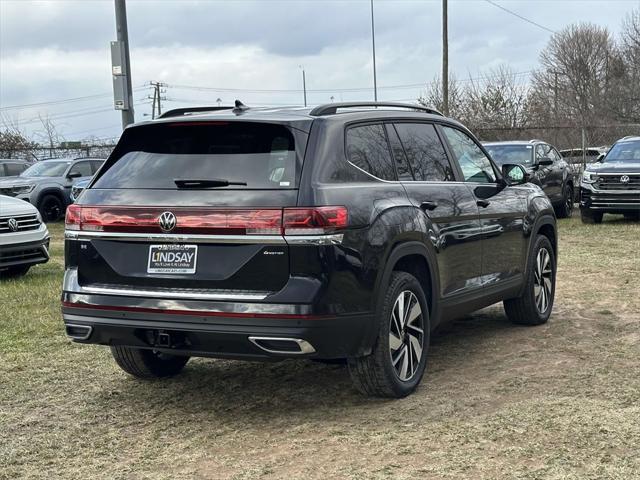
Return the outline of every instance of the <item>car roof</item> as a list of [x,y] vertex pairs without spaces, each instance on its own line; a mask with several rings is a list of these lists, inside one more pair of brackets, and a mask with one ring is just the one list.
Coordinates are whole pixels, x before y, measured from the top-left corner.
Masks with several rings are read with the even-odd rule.
[[526,145],[530,146],[536,143],[547,143],[541,140],[534,139],[532,140],[522,140],[502,141],[482,142],[483,146],[505,145],[522,145],[522,146]]
[[134,124],[129,127],[168,123],[208,121],[251,121],[283,124],[307,131],[309,131],[312,123],[319,120],[332,122],[336,121],[345,123],[358,120],[374,120],[395,118],[429,120],[442,120],[461,125],[453,119],[447,118],[438,113],[428,113],[424,111],[411,110],[413,108],[428,109],[419,105],[405,104],[372,106],[365,103],[361,106],[354,103],[352,107],[342,103],[334,104],[341,110],[336,112],[315,114],[323,109],[332,111],[332,103],[319,107],[302,107],[298,106],[282,107],[250,107],[243,110],[212,107],[210,111],[203,107],[194,107],[190,112],[185,109],[176,109],[177,115],[166,116],[168,112],[159,118]]
[[633,142],[640,141],[640,136],[627,136],[618,140],[616,143],[620,143]]

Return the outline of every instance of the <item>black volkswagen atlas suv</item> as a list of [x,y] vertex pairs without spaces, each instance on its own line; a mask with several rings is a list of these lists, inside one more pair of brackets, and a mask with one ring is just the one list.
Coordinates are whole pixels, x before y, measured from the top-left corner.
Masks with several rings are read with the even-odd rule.
[[367,395],[401,397],[415,390],[425,371],[431,331],[444,321],[502,301],[511,321],[534,326],[548,320],[554,300],[557,250],[556,220],[551,202],[539,187],[527,182],[527,173],[521,165],[495,166],[474,136],[462,125],[424,106],[389,103],[334,103],[313,108],[251,109],[236,101],[236,107],[180,109],[126,128],[113,152],[76,203],[67,208],[62,311],[67,335],[76,342],[108,345],[119,367],[140,378],[167,377],[179,373],[192,356],[255,360],[293,358],[346,361],[356,387]]
[[628,136],[617,141],[606,154],[595,163],[589,164],[583,173],[580,191],[580,207],[582,222],[587,223],[602,223],[603,213],[621,214],[630,220],[640,220],[640,136]]

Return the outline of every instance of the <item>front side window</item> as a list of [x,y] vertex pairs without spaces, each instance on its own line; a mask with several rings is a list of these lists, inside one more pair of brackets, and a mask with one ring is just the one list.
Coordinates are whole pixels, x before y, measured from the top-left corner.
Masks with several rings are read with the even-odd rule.
[[454,178],[453,173],[443,146],[433,124],[412,123],[398,123],[395,126],[406,155],[415,180],[418,181],[452,181]]
[[551,158],[553,161],[553,158],[550,152],[551,148],[549,145],[545,144],[538,144],[536,148],[536,161],[538,161],[544,158]]
[[385,180],[396,180],[396,176],[384,127],[382,124],[373,124],[348,128],[346,135],[346,152],[348,160],[354,165],[377,178]]
[[443,127],[444,133],[456,159],[462,171],[464,180],[469,182],[486,183],[494,183],[496,180],[496,175],[489,159],[475,142],[466,134],[459,130],[449,127]]
[[79,173],[81,177],[90,176],[93,174],[90,162],[86,161],[82,161],[84,162],[79,162],[72,166],[68,174],[77,174]]

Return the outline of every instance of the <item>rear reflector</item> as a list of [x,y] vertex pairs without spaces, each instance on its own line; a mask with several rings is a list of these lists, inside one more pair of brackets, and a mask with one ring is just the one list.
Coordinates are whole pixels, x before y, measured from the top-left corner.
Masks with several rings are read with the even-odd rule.
[[65,224],[66,230],[135,233],[211,234],[216,235],[306,235],[330,233],[346,227],[348,223],[347,207],[330,207],[246,209],[189,208],[101,206],[83,206],[72,204],[67,209]]

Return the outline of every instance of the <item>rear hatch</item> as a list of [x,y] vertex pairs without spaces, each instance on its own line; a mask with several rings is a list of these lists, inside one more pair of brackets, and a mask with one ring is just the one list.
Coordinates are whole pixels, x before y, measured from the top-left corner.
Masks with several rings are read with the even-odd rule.
[[240,121],[178,122],[131,127],[124,134],[116,149],[82,197],[79,204],[70,206],[67,215],[67,230],[78,230],[77,255],[78,279],[81,285],[99,288],[149,290],[163,292],[215,290],[267,293],[280,290],[289,279],[289,253],[282,232],[283,207],[296,206],[298,185],[307,137],[305,132],[286,125]]

